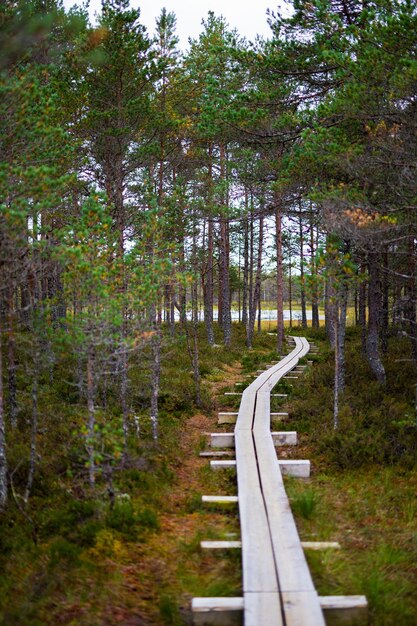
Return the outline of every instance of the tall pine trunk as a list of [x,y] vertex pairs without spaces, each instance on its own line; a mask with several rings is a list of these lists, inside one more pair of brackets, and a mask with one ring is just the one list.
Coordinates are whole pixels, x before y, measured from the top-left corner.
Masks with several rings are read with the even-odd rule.
[[278,355],[282,353],[284,338],[284,324],[283,301],[283,255],[282,232],[282,214],[279,196],[276,194],[275,198],[276,204],[275,211],[276,241],[276,247],[277,269],[276,279],[277,293],[277,349]]
[[313,280],[312,295],[312,328],[319,328],[319,312],[318,301],[317,278],[317,272],[315,256],[316,252],[316,244],[314,234],[314,225],[312,217],[312,212],[311,210],[310,227],[310,243],[311,265],[311,271]]
[[15,317],[13,295],[13,290],[10,285],[8,289],[7,308],[7,321],[8,325],[7,332],[8,354],[7,364],[8,382],[8,401],[10,421],[12,428],[16,428],[17,424],[17,415],[18,411],[17,400],[17,390],[16,371],[17,367],[16,363],[15,346]]
[[38,410],[38,382],[40,366],[39,360],[39,350],[37,345],[35,345],[33,352],[32,394],[32,414],[31,429],[30,446],[29,469],[24,498],[25,503],[27,503],[32,489],[36,467],[37,457],[37,448],[38,426],[39,417]]
[[301,213],[301,206],[300,204],[299,227],[299,233],[300,255],[300,286],[301,310],[301,314],[302,328],[307,328],[306,301],[305,289],[304,276],[304,242],[303,225]]
[[2,316],[0,310],[0,511],[6,507],[8,498],[8,492],[7,473],[8,469],[6,451],[6,442],[5,421],[4,406],[3,383],[2,338],[1,320]]
[[[252,347],[253,336],[255,324],[257,308],[260,296],[261,286],[262,259],[263,241],[263,216],[261,215],[259,219],[259,234],[258,241],[257,262],[257,266],[253,291],[251,300],[249,306],[249,318],[247,326],[246,340],[246,344],[248,348]],[[253,246],[252,248],[252,255],[253,253]]]
[[207,263],[203,287],[204,307],[204,318],[208,343],[212,347],[215,342],[214,338],[213,319],[214,284],[213,260],[214,244],[214,227],[211,215],[208,219],[207,248]]
[[380,274],[377,253],[371,251],[368,255],[368,269],[369,273],[368,296],[368,328],[366,346],[366,355],[372,371],[379,383],[385,384],[386,380],[385,370],[379,354],[379,316],[381,304],[381,297]]
[[[367,334],[366,321],[367,299],[367,286],[365,281],[361,280],[359,287],[358,298],[358,321],[361,328],[361,345],[362,355],[366,358],[366,340]],[[362,264],[361,269],[361,274],[364,274],[366,265]]]
[[151,368],[151,391],[150,414],[152,429],[152,436],[154,441],[157,442],[159,434],[159,397],[161,366],[161,345],[162,341],[160,324],[156,315],[156,306],[154,303],[151,308],[151,326],[153,331],[153,335],[151,341],[152,363]]
[[244,232],[243,263],[243,279],[242,302],[242,322],[246,327],[248,320],[248,298],[249,260],[249,235],[248,212],[248,194],[245,188],[245,204],[246,212],[244,220]]
[[416,277],[416,246],[414,234],[408,241],[408,263],[407,272],[408,276],[407,281],[407,312],[406,317],[411,345],[411,352],[413,360],[417,363],[417,300]]
[[95,354],[93,344],[89,344],[87,352],[87,407],[88,411],[87,434],[87,443],[88,463],[89,481],[90,487],[93,488],[95,483],[95,451],[94,447],[95,427],[95,412],[94,397],[95,393],[94,372],[94,366]]
[[[219,299],[221,302],[221,311],[219,305],[219,317],[221,314],[221,324],[223,332],[224,343],[226,347],[230,347],[231,343],[231,300],[230,287],[229,264],[229,220],[227,214],[228,209],[227,202],[227,193],[224,192],[221,209],[220,224],[219,259]],[[220,177],[222,182],[225,183],[227,174],[225,145],[222,143],[220,146]]]

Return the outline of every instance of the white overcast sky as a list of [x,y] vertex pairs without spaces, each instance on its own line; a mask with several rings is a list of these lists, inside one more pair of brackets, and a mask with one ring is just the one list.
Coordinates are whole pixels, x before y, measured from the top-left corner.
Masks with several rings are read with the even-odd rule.
[[[163,7],[177,15],[177,34],[180,39],[180,44],[183,49],[187,48],[189,37],[196,38],[202,30],[201,22],[207,15],[210,10],[217,16],[223,15],[231,28],[236,28],[239,34],[246,37],[249,41],[254,41],[257,34],[269,38],[271,32],[267,23],[266,8],[275,11],[279,5],[283,6],[283,0],[131,0],[131,7],[140,7],[141,13],[141,21],[147,28],[150,35],[154,34],[155,20]],[[90,0],[90,15],[92,19],[101,6],[101,0]],[[76,0],[64,0],[64,4],[67,9],[75,4]]]

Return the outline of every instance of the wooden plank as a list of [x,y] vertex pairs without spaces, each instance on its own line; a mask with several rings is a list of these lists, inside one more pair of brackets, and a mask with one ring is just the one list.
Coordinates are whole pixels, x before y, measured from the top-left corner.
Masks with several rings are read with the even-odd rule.
[[285,618],[285,622],[286,626],[326,626],[317,591],[313,590],[308,592],[301,591],[291,592],[285,592],[281,593]]
[[273,442],[275,446],[293,445],[297,445],[297,431],[279,431],[277,432],[272,432],[271,434]]
[[[239,541],[201,541],[201,547],[207,549],[226,549],[230,548],[233,549],[241,548],[243,542]],[[301,545],[303,549],[312,550],[337,549],[342,548],[338,542],[311,542],[301,541]]]
[[210,433],[210,443],[211,447],[234,447],[234,433]]
[[280,467],[283,474],[285,475],[302,478],[308,478],[310,475],[310,460],[279,460]]
[[219,412],[218,415],[218,424],[235,424],[237,420],[238,412]]
[[284,623],[282,614],[281,605],[278,593],[247,593],[244,598],[244,626],[283,626]]
[[[297,431],[277,431],[270,433],[275,446],[292,445],[297,445]],[[210,433],[210,443],[211,447],[215,447],[234,448],[234,433]]]
[[212,450],[208,451],[204,451],[200,452],[199,456],[203,458],[215,458],[230,457],[234,457],[235,455],[233,450]]
[[241,541],[201,541],[200,544],[201,549],[217,550],[241,549],[242,544]]
[[238,497],[236,496],[209,495],[208,495],[202,495],[202,502],[206,504],[214,504],[219,505],[238,504]]
[[270,412],[270,417],[273,418],[278,418],[282,421],[283,421],[289,417],[289,414],[286,412]]
[[325,616],[327,626],[345,626],[363,624],[368,624],[368,605],[366,596],[323,596],[319,598],[321,607]]
[[341,549],[341,546],[339,542],[320,542],[316,541],[314,542],[306,541],[302,541],[301,544],[303,548],[303,549],[312,550],[338,549]]
[[216,470],[227,469],[231,469],[236,470],[236,460],[212,460],[211,462],[210,460],[210,465],[211,469]]
[[193,622],[195,626],[241,626],[242,621],[243,603],[243,598],[223,597],[217,598],[193,598],[191,607],[193,618]]

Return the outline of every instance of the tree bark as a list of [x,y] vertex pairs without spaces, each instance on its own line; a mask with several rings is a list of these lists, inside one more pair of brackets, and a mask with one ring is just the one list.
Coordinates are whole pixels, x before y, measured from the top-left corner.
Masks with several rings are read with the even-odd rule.
[[242,302],[242,323],[246,326],[248,322],[248,289],[249,267],[249,239],[248,216],[248,198],[247,191],[245,188],[245,198],[246,214],[244,220],[244,240],[243,257],[244,255],[243,264],[243,279]]
[[8,497],[8,490],[7,475],[8,467],[7,463],[6,446],[5,416],[4,411],[3,380],[2,351],[2,342],[1,313],[0,314],[0,510],[6,509]]
[[[220,219],[220,238],[219,261],[220,276],[219,295],[221,294],[221,324],[223,332],[224,343],[226,347],[230,347],[231,343],[231,305],[230,288],[229,265],[229,220],[227,214],[227,195],[225,192],[222,201],[222,211]],[[220,178],[222,182],[226,182],[226,154],[223,142],[220,146]],[[219,308],[219,316],[220,314],[220,306]]]
[[152,428],[152,436],[154,441],[158,442],[159,416],[159,409],[158,405],[159,399],[160,380],[161,368],[161,332],[160,325],[156,316],[156,304],[152,304],[150,317],[151,327],[153,331],[153,335],[151,341],[152,360],[151,373],[151,391],[150,412],[150,416]]
[[94,348],[92,344],[90,344],[87,351],[87,401],[88,415],[87,438],[88,467],[89,471],[89,479],[90,487],[93,488],[95,483],[95,455],[94,451],[95,423],[94,388],[95,388],[94,379]]
[[382,278],[382,291],[380,321],[381,350],[385,354],[388,349],[388,338],[389,316],[389,261],[387,248],[385,247],[382,254],[382,267],[383,271]]
[[[361,280],[359,287],[358,300],[358,321],[361,328],[361,343],[362,355],[366,358],[366,339],[367,335],[366,320],[366,312],[367,290],[367,286],[365,281]],[[361,267],[361,274],[365,273],[365,266],[364,263]]]
[[284,338],[284,325],[283,302],[283,254],[282,231],[282,214],[280,200],[279,196],[276,193],[275,200],[275,216],[276,238],[276,244],[277,272],[276,276],[277,296],[277,349],[278,355],[282,353]]
[[408,245],[409,252],[408,257],[408,265],[407,272],[408,276],[407,283],[407,311],[406,316],[411,346],[411,354],[414,361],[417,362],[417,300],[416,277],[416,249],[415,238],[414,235],[409,238]]
[[122,413],[123,444],[123,461],[127,461],[128,451],[128,442],[129,420],[129,414],[127,398],[128,390],[128,359],[126,343],[127,329],[124,329],[121,336],[120,369],[120,398]]
[[385,384],[386,380],[385,370],[380,357],[379,350],[379,334],[378,329],[381,300],[380,274],[378,264],[378,258],[376,252],[370,252],[368,256],[368,269],[369,273],[368,296],[368,327],[366,347],[366,352],[367,358],[373,373],[380,384]]
[[17,368],[15,352],[15,334],[14,330],[15,326],[15,317],[12,287],[8,287],[7,320],[8,326],[7,330],[8,352],[7,368],[8,374],[8,400],[10,421],[12,428],[16,428],[17,424],[17,416],[18,412],[17,399],[17,393],[16,370]]
[[25,504],[27,504],[32,489],[36,467],[37,455],[38,417],[38,385],[39,367],[40,369],[38,348],[35,346],[34,353],[33,366],[34,368],[32,376],[32,419],[31,430],[30,449],[29,468],[27,482],[24,497]]
[[208,217],[207,249],[207,263],[203,288],[204,300],[204,318],[208,343],[212,347],[215,342],[214,336],[213,321],[214,280],[213,263],[214,239],[214,229],[212,216]]
[[300,286],[301,308],[301,314],[302,328],[307,328],[306,302],[305,288],[304,283],[304,241],[303,226],[301,212],[301,207],[300,205],[299,226],[300,252]]
[[247,347],[251,348],[252,346],[253,336],[255,324],[257,307],[260,298],[261,284],[263,240],[263,225],[264,219],[262,214],[259,219],[259,236],[258,241],[257,264],[254,289],[253,288],[252,302],[250,303],[249,314],[249,321],[247,327]]
[[[313,220],[311,214],[310,225],[310,242],[311,264],[311,271],[313,280],[312,293],[312,328],[319,328],[319,310],[318,303],[317,280],[317,271],[315,259],[316,249],[315,241],[314,236],[314,227]],[[311,212],[312,214],[312,210],[310,206]]]

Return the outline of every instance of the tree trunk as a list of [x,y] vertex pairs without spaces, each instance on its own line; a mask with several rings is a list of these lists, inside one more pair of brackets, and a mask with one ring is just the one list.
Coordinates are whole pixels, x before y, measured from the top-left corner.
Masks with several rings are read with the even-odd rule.
[[123,461],[127,461],[128,451],[128,442],[129,420],[129,414],[127,398],[128,392],[128,359],[126,343],[127,329],[123,329],[121,340],[120,365],[120,400],[122,412],[123,445]]
[[2,351],[2,342],[1,313],[0,311],[0,511],[4,509],[7,506],[8,492],[7,473],[8,469],[7,463],[6,448],[5,418],[4,409],[3,382]]
[[[366,310],[367,290],[367,286],[365,281],[361,279],[359,287],[358,300],[358,321],[361,328],[361,337],[362,355],[366,358],[366,339],[367,335],[366,320]],[[361,274],[364,274],[365,270],[365,265],[361,265]]]
[[316,264],[315,260],[316,248],[314,237],[314,226],[313,221],[311,215],[310,226],[310,242],[311,264],[311,271],[313,280],[312,293],[312,328],[319,328],[319,312],[318,301],[317,278],[317,271]]
[[263,223],[264,219],[262,214],[259,219],[259,237],[258,241],[257,264],[255,283],[253,291],[252,301],[249,310],[249,322],[247,326],[247,347],[252,348],[252,343],[255,323],[257,306],[260,298],[261,287],[262,269],[263,234]]
[[246,327],[246,346],[251,349],[252,346],[253,327],[252,320],[254,301],[254,290],[253,285],[254,271],[254,220],[252,208],[250,212],[249,243],[249,256],[248,271],[249,275],[248,292],[248,315]]
[[307,328],[306,302],[305,290],[304,275],[304,243],[303,226],[301,212],[301,207],[300,205],[299,227],[300,249],[300,282],[301,312],[302,328]]
[[17,369],[15,351],[15,335],[14,331],[15,323],[15,318],[13,296],[13,291],[11,287],[9,287],[8,292],[7,315],[8,328],[7,329],[8,351],[7,369],[8,373],[8,400],[10,421],[12,428],[16,428],[17,424],[17,416],[18,412],[17,399],[17,393],[16,370]]
[[[229,265],[229,220],[227,214],[228,209],[227,202],[227,195],[225,192],[222,203],[222,213],[220,219],[220,238],[219,261],[220,276],[219,287],[219,297],[221,294],[221,322],[225,346],[230,348],[231,342],[231,307],[230,288]],[[220,144],[220,177],[222,182],[225,182],[227,174],[226,169],[226,156],[224,144]]]
[[[199,362],[198,329],[198,284],[196,280],[194,280],[191,289],[192,311],[192,335],[193,343],[191,348],[191,346],[188,334],[187,335],[187,347],[192,365],[195,388],[196,400],[196,405],[201,408],[201,380]],[[193,243],[192,258],[194,273],[197,274],[197,251],[196,230],[196,226],[194,223],[193,234]]]
[[204,288],[203,295],[204,293],[204,318],[208,343],[211,347],[215,344],[213,325],[213,302],[214,284],[213,262],[214,240],[214,232],[213,219],[209,216],[208,223],[207,246],[207,267],[205,275]]
[[151,309],[150,319],[153,335],[151,341],[152,360],[151,373],[151,391],[150,412],[150,416],[152,427],[152,436],[154,441],[157,442],[158,438],[159,414],[159,407],[158,407],[160,383],[161,365],[161,332],[160,325],[156,316],[156,304],[152,304]]
[[336,296],[334,286],[334,277],[330,275],[325,278],[325,325],[326,333],[332,348],[335,348],[336,332],[335,328],[337,321],[336,322],[337,315]]
[[334,409],[333,424],[336,431],[339,427],[339,410],[340,396],[343,392],[345,388],[345,339],[348,292],[348,287],[345,282],[337,295],[337,301],[335,307],[334,328],[334,345],[335,363],[334,386]]
[[384,354],[388,351],[388,338],[389,316],[389,266],[388,251],[386,246],[382,254],[383,267],[382,284],[382,290],[380,322],[381,349]]
[[379,355],[379,335],[378,331],[379,315],[381,300],[380,275],[379,271],[377,253],[371,252],[368,256],[369,284],[368,285],[368,327],[366,347],[367,359],[374,374],[379,383],[385,384],[386,380],[385,370]]
[[95,466],[94,441],[95,433],[94,429],[95,425],[94,387],[95,389],[94,378],[94,348],[92,344],[90,344],[87,351],[87,405],[88,411],[87,444],[89,479],[90,487],[93,488],[95,483]]
[[39,369],[40,369],[38,348],[35,347],[34,352],[32,382],[32,419],[31,430],[30,449],[29,468],[27,482],[24,497],[25,504],[27,504],[32,489],[36,467],[37,455],[38,416],[38,385]]
[[290,256],[289,265],[289,280],[288,284],[289,290],[288,297],[289,295],[289,325],[291,329],[292,327],[293,318],[292,311],[292,263],[291,258]]
[[275,198],[275,211],[276,243],[277,271],[276,279],[277,293],[277,349],[278,355],[282,353],[284,338],[284,325],[283,302],[283,256],[282,233],[282,214],[280,200],[279,196],[276,193]]
[[414,234],[409,240],[408,266],[407,271],[408,276],[407,283],[407,309],[406,317],[411,345],[411,352],[413,360],[417,363],[417,300],[416,277],[416,248]]
[[248,322],[248,289],[249,267],[249,239],[248,216],[247,209],[248,211],[248,202],[247,191],[245,188],[245,198],[246,214],[244,220],[244,246],[243,253],[244,257],[243,262],[243,280],[242,303],[242,323],[246,326]]

